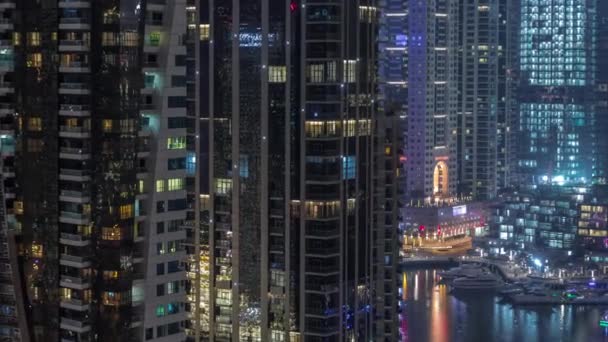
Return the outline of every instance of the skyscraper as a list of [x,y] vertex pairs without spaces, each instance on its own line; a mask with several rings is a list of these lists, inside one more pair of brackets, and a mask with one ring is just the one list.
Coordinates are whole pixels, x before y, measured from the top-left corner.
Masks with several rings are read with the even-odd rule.
[[193,25],[201,31],[194,53],[200,55],[200,95],[201,131],[209,134],[200,142],[201,174],[208,179],[208,194],[201,185],[201,236],[208,237],[194,242],[201,245],[193,267],[201,270],[191,289],[193,300],[191,335],[194,339],[272,341],[330,341],[395,339],[395,283],[397,202],[395,186],[398,174],[397,144],[393,140],[400,134],[385,123],[393,117],[378,113],[376,97],[376,40],[377,11],[373,1],[298,2],[294,1],[237,0],[229,2],[201,1]]
[[439,0],[431,2],[415,1],[408,4],[409,41],[408,54],[408,99],[406,160],[407,195],[413,199],[422,199],[426,201],[454,196],[456,192],[457,162],[457,114],[458,102],[457,89],[458,53],[457,49],[458,37],[458,19],[459,2],[455,0]]
[[550,182],[558,184],[588,182],[597,175],[597,154],[595,128],[596,122],[596,99],[594,91],[596,80],[597,54],[595,50],[597,42],[596,0],[561,0],[557,1],[521,0],[520,45],[520,68],[519,106],[520,124],[519,166],[525,182],[531,183]]
[[459,81],[460,99],[458,128],[459,132],[458,151],[458,194],[479,199],[490,199],[495,197],[499,189],[507,186],[512,161],[511,122],[513,116],[511,79],[508,75],[512,61],[512,28],[511,0],[487,0],[465,1],[460,0],[460,42]]
[[186,217],[187,202],[185,176],[187,164],[185,62],[186,51],[181,41],[185,29],[185,1],[148,1],[146,6],[135,0],[92,1],[88,0],[2,1],[0,69],[2,80],[0,113],[3,132],[1,136],[8,236],[11,265],[11,281],[17,300],[15,305],[21,338],[37,341],[148,340],[170,336],[171,340],[184,339],[183,330],[185,291],[180,287],[186,275],[180,266],[185,255],[179,244],[186,236],[181,227]]

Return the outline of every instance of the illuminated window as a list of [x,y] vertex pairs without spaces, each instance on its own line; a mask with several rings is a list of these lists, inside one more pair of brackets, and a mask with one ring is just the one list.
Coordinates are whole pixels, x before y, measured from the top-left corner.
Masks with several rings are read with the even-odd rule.
[[119,275],[119,272],[115,270],[111,270],[109,271],[103,271],[103,279],[106,280],[114,280],[118,279]]
[[349,83],[351,83],[356,82],[357,62],[356,60],[344,60],[344,82]]
[[27,67],[32,68],[38,68],[42,67],[42,54],[40,53],[30,53],[32,54],[27,54],[27,59],[26,63]]
[[169,137],[167,140],[167,149],[182,149],[186,148],[186,137]]
[[122,46],[133,47],[137,47],[139,44],[139,34],[136,32],[122,32],[121,35],[121,44]]
[[343,178],[346,179],[354,179],[356,176],[356,157],[354,156],[347,156],[343,157]]
[[29,32],[27,35],[27,45],[32,46],[40,46],[41,42],[41,39],[40,32]]
[[161,192],[165,191],[165,181],[163,180],[157,180],[156,183],[156,192]]
[[157,317],[161,317],[165,316],[165,308],[163,304],[158,304],[156,308],[156,315]]
[[360,21],[367,23],[372,23],[375,21],[377,14],[377,8],[372,6],[359,6]]
[[345,136],[347,137],[351,137],[356,135],[357,121],[358,120],[345,120],[344,122],[345,132]]
[[121,239],[121,231],[120,227],[116,226],[112,226],[114,227],[102,227],[102,239],[105,240],[113,241],[117,241]]
[[118,42],[117,41],[117,37],[116,33],[112,32],[102,32],[102,46],[116,46]]
[[157,242],[157,255],[162,255],[166,254],[166,250],[165,245],[163,242],[159,242],[158,244]]
[[217,180],[216,178],[215,192],[218,194],[225,194],[223,195],[231,194],[232,188],[232,179],[224,179],[218,178]]
[[169,241],[167,247],[169,253],[175,253],[177,252],[177,248],[178,244],[177,241]]
[[131,204],[127,204],[129,205],[124,205],[120,206],[120,210],[119,211],[120,215],[120,219],[125,219],[132,218],[133,216],[133,205]]
[[183,178],[171,178],[173,179],[168,179],[168,191],[172,191],[181,190],[185,188],[185,182]]
[[113,121],[110,119],[106,119],[102,121],[102,125],[104,133],[105,132],[110,132],[112,131]]
[[17,215],[23,214],[23,202],[21,201],[14,201],[14,210]]
[[286,66],[269,66],[269,77],[268,81],[271,83],[285,83],[286,81]]
[[200,40],[203,41],[209,40],[210,36],[210,25],[208,24],[200,24],[199,29],[200,27]]
[[118,306],[122,304],[127,303],[130,299],[127,295],[127,293],[121,293],[110,291],[104,291],[102,294],[102,301],[103,305],[112,306]]
[[40,244],[33,243],[31,247],[32,255],[32,257],[37,258],[42,258],[43,256],[43,246]]
[[21,36],[20,32],[13,32],[13,45],[16,46],[20,46],[21,44]]
[[167,312],[170,316],[170,314],[175,314],[179,312],[179,304],[177,303],[170,303],[168,304],[167,305]]
[[322,121],[307,121],[305,125],[305,128],[307,137],[321,137],[323,134],[323,127],[324,125]]
[[179,291],[179,282],[177,281],[173,281],[175,282],[171,282],[167,283],[167,294],[171,294],[178,293]]
[[139,180],[138,183],[138,187],[139,193],[144,193],[145,191],[144,184],[145,184],[144,180]]
[[30,131],[41,131],[42,129],[42,122],[40,117],[32,117],[28,119],[28,127]]
[[159,32],[151,32],[149,35],[149,44],[152,46],[159,46],[160,44],[161,37],[161,33]]

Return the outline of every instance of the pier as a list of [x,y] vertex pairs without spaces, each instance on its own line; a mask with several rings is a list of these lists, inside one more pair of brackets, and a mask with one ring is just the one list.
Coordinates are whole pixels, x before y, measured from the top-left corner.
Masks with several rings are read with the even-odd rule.
[[464,263],[476,263],[482,265],[500,276],[505,282],[513,282],[524,278],[528,275],[525,270],[512,266],[505,262],[501,262],[497,260],[489,260],[485,258],[464,256],[459,257],[443,256],[415,256],[417,257],[406,258],[402,258],[400,265],[401,270],[402,269],[424,267],[455,267]]

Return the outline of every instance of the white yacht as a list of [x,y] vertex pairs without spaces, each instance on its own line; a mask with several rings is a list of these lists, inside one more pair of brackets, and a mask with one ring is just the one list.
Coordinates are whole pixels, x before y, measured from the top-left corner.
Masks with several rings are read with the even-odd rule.
[[503,281],[497,276],[492,273],[488,272],[484,272],[480,274],[457,278],[453,281],[452,286],[455,290],[480,291],[497,290],[503,287],[504,285]]
[[482,273],[483,269],[481,265],[472,263],[468,263],[466,264],[462,264],[458,267],[453,268],[447,271],[439,272],[438,275],[443,279],[448,280],[452,280],[461,277],[471,276]]

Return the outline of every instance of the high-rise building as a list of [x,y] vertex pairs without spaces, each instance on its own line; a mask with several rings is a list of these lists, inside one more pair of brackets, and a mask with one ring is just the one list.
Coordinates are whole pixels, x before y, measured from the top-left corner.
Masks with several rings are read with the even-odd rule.
[[0,120],[2,127],[1,145],[6,207],[4,218],[7,224],[8,262],[2,261],[2,282],[11,281],[16,300],[10,312],[16,313],[18,330],[13,330],[12,340],[71,341],[184,340],[183,323],[186,317],[183,261],[186,255],[180,246],[186,235],[181,228],[187,217],[188,203],[186,185],[188,139],[186,129],[186,49],[181,39],[186,30],[185,0],[143,2],[132,0],[17,0],[1,2],[0,48]]
[[597,76],[598,54],[596,50],[598,39],[597,4],[602,1],[588,0],[521,0],[520,10],[519,63],[520,76],[519,97],[519,166],[525,183],[586,183],[598,175],[597,165],[598,155],[595,132],[597,103],[595,88]]
[[458,26],[460,30],[459,93],[460,99],[458,127],[458,194],[465,196],[470,196],[477,199],[490,199],[495,197],[499,189],[508,186],[512,160],[511,119],[514,115],[512,104],[512,83],[509,74],[512,57],[511,0],[480,0],[468,1],[460,0],[460,21]]
[[395,340],[397,335],[395,311],[397,192],[399,131],[393,128],[394,114],[381,112],[378,107],[376,88],[376,31],[378,11],[373,1],[235,1],[202,1],[194,4],[191,26],[199,32],[192,52],[200,57],[195,97],[199,97],[201,139],[197,156],[201,161],[201,225],[194,228],[191,264],[192,277],[189,333],[193,340],[308,341]]
[[409,198],[430,201],[436,199],[446,198],[456,195],[457,163],[457,131],[458,89],[457,79],[458,67],[458,38],[459,0],[438,0],[436,1],[413,1],[408,4],[408,95],[406,162],[407,194]]

